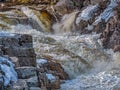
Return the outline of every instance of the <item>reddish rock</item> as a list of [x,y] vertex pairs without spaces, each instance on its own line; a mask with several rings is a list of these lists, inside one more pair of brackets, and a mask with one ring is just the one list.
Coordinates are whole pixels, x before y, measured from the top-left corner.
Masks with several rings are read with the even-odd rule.
[[[43,63],[42,61],[40,65],[40,63],[37,63],[39,68],[38,70],[43,73],[44,72],[50,73],[54,75],[54,76],[58,76],[61,80],[65,80],[68,79],[68,75],[67,74],[59,63],[58,63],[54,61],[50,60],[48,61]],[[41,60],[41,59],[40,58],[40,60]]]
[[49,62],[45,64],[46,68],[49,70],[53,71],[52,74],[59,77],[60,79],[64,80],[68,79],[68,75],[66,74],[64,70],[59,63],[54,63],[56,62],[49,61]]
[[114,12],[115,15],[111,18],[110,19],[106,26],[106,28],[102,34],[101,33],[101,37],[103,44],[103,46],[106,48],[111,48],[115,51],[120,51],[120,14],[118,13],[119,9],[116,9]]

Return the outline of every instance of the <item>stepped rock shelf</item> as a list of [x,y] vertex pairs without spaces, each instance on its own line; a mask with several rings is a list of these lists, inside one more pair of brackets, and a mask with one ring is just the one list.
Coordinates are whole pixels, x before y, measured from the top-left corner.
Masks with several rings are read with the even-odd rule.
[[[3,68],[1,68],[0,77],[0,90],[44,90],[49,90],[53,89],[55,90],[60,88],[60,80],[64,80],[68,78],[67,74],[64,71],[60,64],[55,62],[44,60],[46,59],[37,59],[37,62],[36,59],[36,55],[33,48],[32,41],[32,36],[28,35],[13,34],[5,33],[0,33],[0,67],[3,67]],[[7,78],[1,78],[5,76]],[[6,69],[3,69],[4,67]],[[58,69],[55,68],[57,67]],[[15,67],[15,71],[14,69]],[[17,79],[18,77],[18,81]],[[7,67],[9,68],[6,68]],[[8,72],[5,72],[6,71]]]
[[[0,77],[1,85],[0,90],[6,90],[4,89],[13,90],[120,90],[120,0],[4,0],[0,5],[0,66]],[[15,32],[17,34],[11,34]]]

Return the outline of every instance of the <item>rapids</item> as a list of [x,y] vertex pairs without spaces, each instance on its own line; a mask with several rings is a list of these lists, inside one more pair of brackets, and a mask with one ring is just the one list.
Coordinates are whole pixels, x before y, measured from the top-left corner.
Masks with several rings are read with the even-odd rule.
[[[10,28],[11,26],[10,30],[1,30],[5,33],[14,33],[25,34],[29,34],[33,36],[33,43],[35,51],[37,55],[37,59],[45,58],[49,58],[53,60],[55,60],[61,64],[64,69],[68,74],[71,80],[67,80],[65,83],[61,84],[61,90],[113,90],[120,85],[120,53],[118,52],[114,53],[113,50],[109,49],[104,49],[102,46],[101,40],[99,39],[100,35],[95,33],[81,35],[78,33],[74,33],[75,28],[75,24],[76,15],[79,11],[75,11],[75,12],[65,15],[60,22],[58,22],[53,25],[54,34],[49,33],[45,33],[39,30],[34,29],[29,25],[20,24],[9,26]],[[43,30],[45,28],[41,23],[36,16],[29,8],[25,7],[24,7],[20,10],[29,18],[33,18],[31,19],[36,20]],[[103,19],[107,16],[103,14],[109,13],[108,14],[110,15],[109,18],[114,14],[112,12],[112,8],[116,6],[116,0],[111,0],[111,2],[109,6],[100,15],[96,20],[99,21],[102,17]],[[81,18],[79,18],[77,20],[82,18],[86,20],[90,19],[91,15],[91,13],[95,11],[97,7],[97,5],[93,6],[88,6],[90,7],[90,11],[86,9],[85,8],[85,12],[88,12],[86,16],[84,16],[84,10],[80,15]],[[111,6],[113,1],[114,1],[113,6]],[[107,19],[106,22],[108,18],[105,18]],[[73,31],[72,33],[70,32]]]

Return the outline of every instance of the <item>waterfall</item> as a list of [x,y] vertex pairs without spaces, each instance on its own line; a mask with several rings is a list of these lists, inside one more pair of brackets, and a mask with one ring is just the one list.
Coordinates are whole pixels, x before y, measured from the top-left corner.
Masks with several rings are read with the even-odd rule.
[[[120,53],[118,52],[113,52],[113,50],[109,49],[104,49],[102,45],[102,43],[100,39],[100,34],[93,33],[85,34],[81,34],[76,32],[78,31],[77,24],[79,27],[79,23],[83,20],[87,22],[87,21],[91,19],[93,15],[92,14],[98,10],[98,5],[90,5],[81,11],[75,10],[74,12],[67,14],[64,15],[61,20],[53,24],[51,28],[53,29],[55,33],[54,34],[48,33],[44,33],[46,32],[46,28],[44,24],[38,17],[34,11],[26,6],[27,7],[22,7],[21,10],[27,18],[32,19],[31,21],[36,22],[39,26],[39,28],[34,28],[30,25],[19,24],[10,26],[12,28],[7,32],[11,33],[28,34],[32,35],[33,39],[33,41],[34,49],[37,55],[37,59],[44,58],[49,58],[56,61],[60,63],[71,79],[65,82],[66,83],[61,84],[61,90],[113,90],[114,87],[120,83]],[[102,13],[96,17],[92,24],[88,23],[87,24],[85,28],[89,30],[93,30],[93,26],[98,24],[103,18],[106,22],[114,15],[113,12],[113,8],[117,7],[117,2],[119,2],[119,0],[111,0],[111,2],[110,3]],[[17,77],[16,73],[13,69],[14,65],[7,59],[3,57],[0,57],[0,67],[5,74],[4,80],[5,78],[5,85],[8,85],[10,81],[16,81]],[[1,63],[5,61],[10,65],[2,64]],[[51,75],[47,75],[49,76],[53,78]],[[0,23],[4,24],[3,22]],[[34,25],[36,24],[35,22]],[[4,34],[7,35],[9,34]],[[5,67],[6,69],[3,68]]]

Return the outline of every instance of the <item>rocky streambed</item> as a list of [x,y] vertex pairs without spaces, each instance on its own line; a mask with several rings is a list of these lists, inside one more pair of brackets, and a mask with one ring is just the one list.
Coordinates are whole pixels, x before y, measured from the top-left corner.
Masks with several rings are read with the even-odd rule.
[[[119,69],[120,63],[120,29],[119,25],[120,21],[120,0],[75,0],[77,1],[71,0],[39,0],[35,1],[29,0],[20,0],[18,1],[14,0],[4,3],[0,3],[1,6],[0,11],[0,41],[1,56],[14,64],[14,71],[16,71],[18,80],[13,80],[11,76],[9,78],[9,84],[7,84],[9,90],[119,90],[120,78],[119,74],[120,68]],[[1,86],[1,90],[5,88],[4,81],[2,81]],[[6,75],[3,73],[0,74],[4,77]]]
[[[13,34],[7,33],[2,33],[0,37],[1,55],[1,76],[1,85],[0,83],[1,88],[0,89],[3,90],[6,88],[9,90],[40,90],[40,88],[45,90],[58,89],[60,88],[60,83],[64,80],[68,79],[68,75],[65,73],[63,69],[59,63],[44,59],[36,59],[36,56],[33,47],[32,40],[32,36],[28,35]],[[12,66],[10,65],[15,64]],[[15,70],[12,69],[15,68]],[[3,76],[3,81],[2,79]]]

